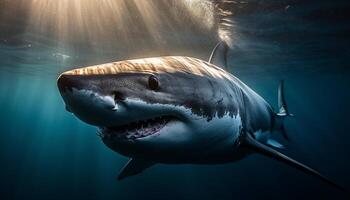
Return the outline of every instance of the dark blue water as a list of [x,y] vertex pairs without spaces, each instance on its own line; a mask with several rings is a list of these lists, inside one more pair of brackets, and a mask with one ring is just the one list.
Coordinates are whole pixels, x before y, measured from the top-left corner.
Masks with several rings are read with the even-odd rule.
[[[216,41],[215,30],[201,35],[184,24],[183,29],[176,29],[178,34],[187,35],[179,41],[186,47],[172,46],[171,36],[167,43],[159,45],[155,51],[145,44],[137,49],[132,43],[126,52],[118,56],[121,47],[117,48],[92,52],[85,48],[72,47],[68,44],[57,45],[58,40],[41,35],[33,35],[19,28],[22,24],[13,24],[13,19],[0,18],[0,107],[0,199],[192,199],[346,199],[344,194],[319,180],[269,158],[256,154],[236,163],[221,165],[156,165],[139,175],[118,182],[116,178],[120,169],[128,159],[106,148],[96,134],[96,129],[80,121],[65,110],[56,86],[56,79],[59,73],[76,66],[93,64],[142,55],[184,54],[206,59]],[[325,1],[313,2],[285,1],[267,6],[269,1],[251,1],[252,7],[237,10],[237,15],[231,18],[234,27],[228,29],[236,47],[230,51],[230,71],[246,83],[275,107],[277,103],[277,90],[279,79],[285,79],[286,95],[290,111],[297,116],[286,120],[286,128],[292,141],[288,142],[276,136],[287,148],[281,152],[315,168],[341,185],[350,188],[350,138],[349,125],[350,101],[349,40],[350,32],[348,11],[350,6],[347,2],[329,2]],[[164,34],[171,34],[165,30]]]

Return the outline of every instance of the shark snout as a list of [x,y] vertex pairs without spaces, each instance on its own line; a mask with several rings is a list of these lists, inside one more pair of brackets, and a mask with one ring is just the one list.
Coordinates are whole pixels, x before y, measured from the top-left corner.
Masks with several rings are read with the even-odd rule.
[[109,95],[104,94],[102,95],[99,91],[95,90],[90,87],[89,81],[88,77],[65,74],[65,73],[60,75],[57,81],[57,85],[62,96],[64,96],[64,99],[67,105],[65,106],[69,109],[72,105],[72,101],[80,101],[75,103],[85,104],[89,104],[89,106],[101,106],[110,110],[117,111],[118,106],[116,101],[121,101],[122,94],[116,92],[112,93],[111,91]]
[[77,80],[73,80],[75,79],[70,75],[67,75],[63,74],[61,75],[60,75],[57,81],[57,85],[59,89],[60,93],[64,93],[67,90],[72,91],[72,88],[77,86],[78,85]]
[[66,107],[66,110],[72,113],[85,122],[94,125],[99,125],[110,124],[109,119],[114,118],[115,114],[120,113],[121,106],[117,104],[122,100],[116,98],[113,93],[109,94],[103,94],[98,90],[98,86],[95,85],[91,79],[91,77],[85,76],[65,74],[65,73],[60,75],[57,81],[57,85]]

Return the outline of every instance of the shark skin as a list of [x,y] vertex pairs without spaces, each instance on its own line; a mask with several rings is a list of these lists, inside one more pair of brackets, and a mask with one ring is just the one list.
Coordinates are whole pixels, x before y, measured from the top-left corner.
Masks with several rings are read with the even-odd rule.
[[157,163],[176,164],[212,164],[236,162],[253,153],[259,153],[282,162],[316,177],[338,188],[343,188],[311,168],[300,163],[280,153],[273,148],[280,148],[284,146],[271,139],[272,132],[280,132],[288,140],[283,124],[284,117],[293,116],[288,111],[284,95],[283,81],[279,88],[279,112],[275,113],[272,107],[260,96],[236,77],[225,70],[227,66],[227,55],[229,48],[224,42],[220,42],[215,48],[208,62],[194,58],[182,56],[173,56],[128,60],[75,69],[63,73],[59,76],[57,84],[67,110],[83,121],[98,128],[98,133],[106,146],[118,153],[131,158],[122,170],[118,178],[121,179],[138,174]]

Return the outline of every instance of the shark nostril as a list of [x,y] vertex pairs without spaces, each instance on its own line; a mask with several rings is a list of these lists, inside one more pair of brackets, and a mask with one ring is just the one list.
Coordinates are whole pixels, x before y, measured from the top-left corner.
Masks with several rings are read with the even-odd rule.
[[114,97],[115,102],[116,101],[122,101],[126,99],[124,94],[122,92],[118,91],[115,91],[112,93]]

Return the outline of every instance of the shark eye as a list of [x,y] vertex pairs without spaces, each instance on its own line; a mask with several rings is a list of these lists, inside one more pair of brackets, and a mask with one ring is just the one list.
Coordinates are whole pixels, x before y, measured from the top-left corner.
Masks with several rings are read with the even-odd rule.
[[148,84],[150,89],[153,90],[157,90],[159,87],[159,81],[157,77],[153,75],[151,75],[148,80]]

